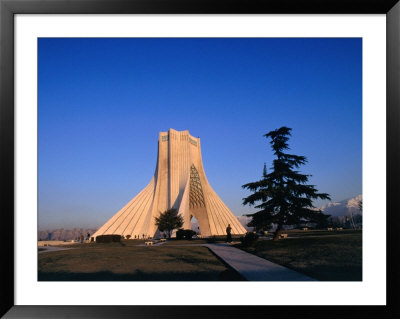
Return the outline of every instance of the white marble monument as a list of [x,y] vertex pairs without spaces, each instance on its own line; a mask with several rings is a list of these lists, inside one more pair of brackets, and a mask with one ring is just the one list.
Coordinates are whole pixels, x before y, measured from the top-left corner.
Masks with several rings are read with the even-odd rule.
[[184,222],[183,229],[191,229],[191,218],[195,217],[198,221],[201,236],[226,235],[226,227],[230,224],[232,234],[243,234],[247,232],[238,220],[210,186],[205,174],[202,161],[200,143],[200,139],[190,135],[188,131],[178,131],[171,129],[167,132],[159,132],[157,166],[153,177],[148,185],[109,220],[92,236],[95,238],[100,235],[110,234],[129,235],[133,238],[154,237],[157,231],[154,219],[169,208],[175,208],[183,218]]

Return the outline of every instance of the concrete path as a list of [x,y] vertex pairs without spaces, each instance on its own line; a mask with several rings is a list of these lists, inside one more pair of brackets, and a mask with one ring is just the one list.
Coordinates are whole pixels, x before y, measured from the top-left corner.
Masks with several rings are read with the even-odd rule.
[[287,268],[271,262],[262,258],[243,251],[228,244],[203,244],[207,247],[245,278],[250,281],[317,281],[314,279]]

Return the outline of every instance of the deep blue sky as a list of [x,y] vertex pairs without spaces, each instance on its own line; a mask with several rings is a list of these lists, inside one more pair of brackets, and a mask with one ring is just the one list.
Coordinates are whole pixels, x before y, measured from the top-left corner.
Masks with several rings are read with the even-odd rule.
[[[188,130],[194,136],[201,138],[204,167],[211,185],[236,216],[251,212],[252,208],[241,206],[242,198],[250,194],[241,188],[243,184],[260,179],[264,162],[271,168],[273,156],[269,143],[262,135],[283,125],[293,128],[290,144],[292,153],[307,156],[309,163],[301,168],[301,172],[313,175],[310,180],[320,191],[329,193],[335,202],[361,194],[362,174],[362,39],[100,39],[62,39],[40,38],[39,43],[38,73],[39,93],[38,109],[39,193],[39,229],[83,227],[99,227],[149,183],[155,171],[158,133],[169,129]],[[316,206],[325,204],[319,201]]]

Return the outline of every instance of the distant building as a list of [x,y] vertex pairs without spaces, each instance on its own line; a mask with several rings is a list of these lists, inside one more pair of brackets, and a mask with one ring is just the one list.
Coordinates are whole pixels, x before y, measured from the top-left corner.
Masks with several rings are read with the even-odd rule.
[[178,131],[171,129],[167,132],[159,132],[157,165],[154,176],[147,186],[99,229],[92,237],[96,237],[100,235],[109,234],[129,235],[133,238],[144,236],[153,238],[157,231],[155,223],[155,218],[168,209],[175,208],[184,220],[183,229],[191,229],[191,218],[195,217],[198,223],[201,236],[226,235],[226,227],[230,224],[232,229],[231,234],[243,234],[247,231],[211,187],[206,177],[203,167],[200,144],[200,138],[196,138],[190,135],[188,131]]

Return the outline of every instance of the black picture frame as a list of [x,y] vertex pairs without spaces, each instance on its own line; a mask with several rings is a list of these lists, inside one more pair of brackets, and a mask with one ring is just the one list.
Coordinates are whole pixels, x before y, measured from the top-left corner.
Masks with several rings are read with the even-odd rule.
[[[1,202],[0,219],[2,227],[1,281],[0,314],[6,318],[150,318],[160,317],[175,318],[187,316],[194,318],[215,316],[222,317],[242,317],[263,315],[285,317],[320,316],[351,317],[367,315],[378,316],[386,318],[399,317],[398,295],[399,275],[399,263],[396,259],[399,238],[395,232],[399,221],[396,198],[400,195],[396,184],[400,179],[398,166],[400,162],[399,146],[400,128],[400,63],[400,3],[396,0],[269,0],[265,1],[249,0],[231,1],[207,0],[48,0],[0,0],[0,70],[0,164]],[[387,104],[386,108],[387,138],[387,165],[386,169],[387,179],[387,230],[387,306],[381,306],[152,306],[41,306],[15,305],[14,300],[14,154],[14,14],[61,14],[146,14],[222,14],[281,14],[386,14],[387,28],[386,40],[387,60]]]

